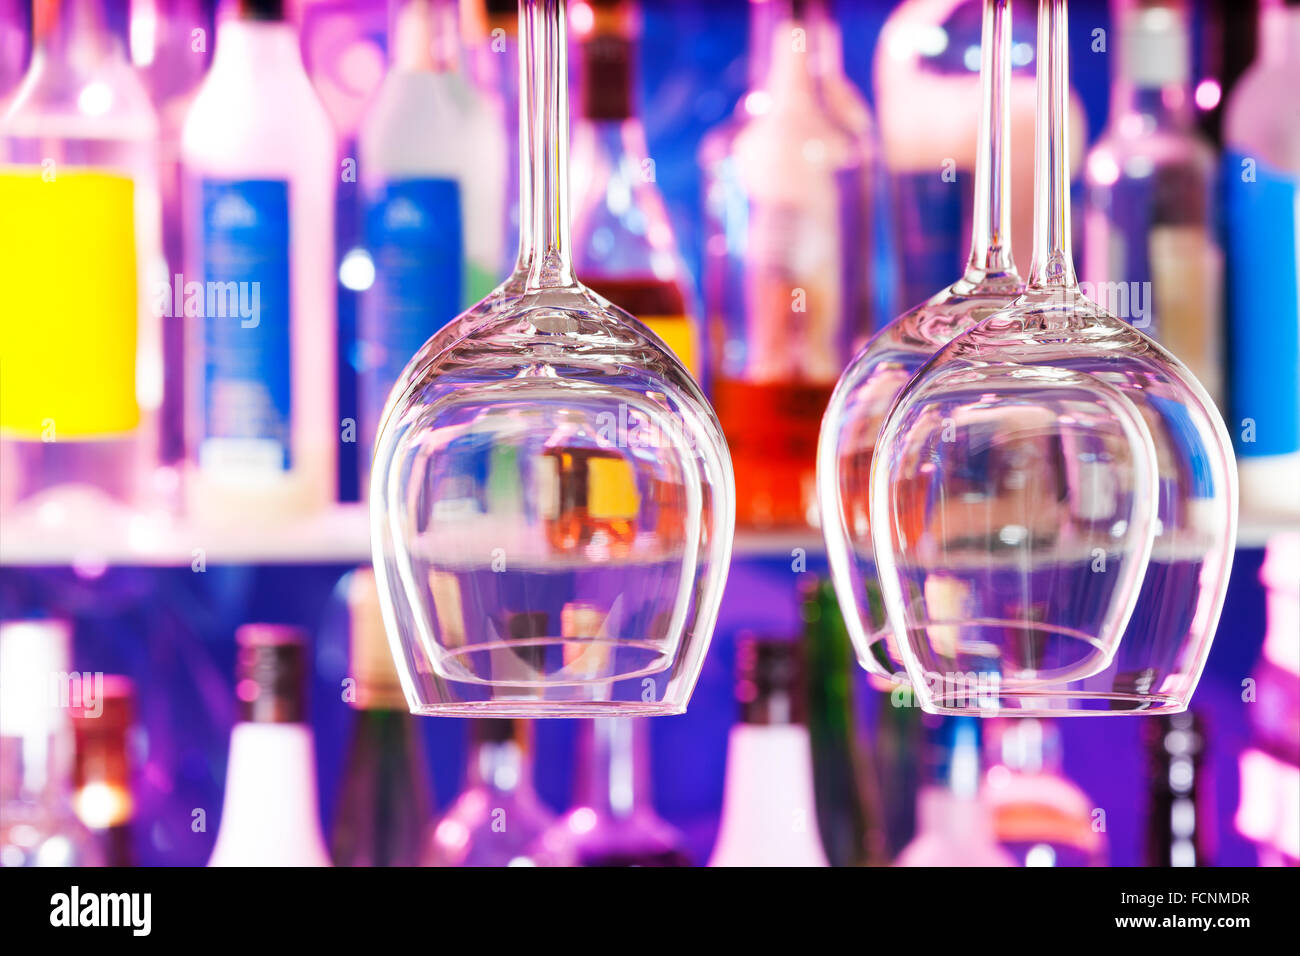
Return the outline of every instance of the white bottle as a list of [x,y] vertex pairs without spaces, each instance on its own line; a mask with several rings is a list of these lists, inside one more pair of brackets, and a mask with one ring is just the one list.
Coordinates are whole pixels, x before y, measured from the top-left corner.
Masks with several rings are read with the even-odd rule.
[[737,698],[741,705],[741,721],[730,731],[720,831],[708,866],[829,867],[818,829],[813,784],[811,739],[801,714],[802,687],[797,642],[746,638],[738,646]]
[[[334,195],[338,173],[335,134],[305,72],[295,31],[284,19],[281,0],[238,0],[234,14],[219,25],[212,68],[198,91],[183,128],[181,153],[187,205],[186,274],[174,282],[187,306],[188,427],[192,461],[189,503],[200,523],[224,522],[234,515],[258,521],[289,518],[327,508],[334,499],[336,456],[342,428],[336,414],[335,360]],[[203,317],[197,317],[194,296],[201,296]]]
[[307,648],[301,633],[289,627],[251,623],[240,628],[235,637],[238,645],[237,682],[241,704],[241,719],[232,732],[222,813],[210,866],[331,866],[331,862],[319,822],[313,733],[306,721]]
[[363,488],[368,474],[371,449],[388,393],[408,361],[434,332],[497,285],[502,256],[506,143],[499,109],[460,72],[455,7],[451,0],[404,0],[396,6],[390,41],[392,65],[361,128],[359,139],[360,177],[364,199],[366,245],[374,266],[374,281],[362,298],[358,335],[359,439],[362,443]]

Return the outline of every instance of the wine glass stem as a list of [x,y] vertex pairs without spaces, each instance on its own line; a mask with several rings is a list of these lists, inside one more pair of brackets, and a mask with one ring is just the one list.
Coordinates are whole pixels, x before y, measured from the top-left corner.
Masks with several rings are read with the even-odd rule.
[[516,262],[507,284],[519,287],[526,286],[534,257],[533,212],[532,206],[534,157],[538,151],[532,122],[535,110],[534,87],[531,56],[534,40],[533,19],[526,4],[520,2],[518,13],[518,64],[519,80],[518,119],[518,248]]
[[1010,239],[1010,168],[1006,155],[1009,132],[1010,113],[1007,102],[1010,79],[1010,45],[1011,31],[1010,0],[984,0],[982,35],[981,87],[982,101],[975,171],[975,206],[973,218],[971,250],[967,268],[967,278],[976,282],[986,278],[1016,273]]
[[526,17],[525,68],[520,83],[533,85],[532,95],[522,92],[531,102],[530,170],[533,217],[533,256],[527,284],[529,292],[550,288],[568,288],[576,285],[572,266],[569,236],[568,169],[568,105],[565,0],[524,0]]
[[1069,169],[1069,82],[1067,0],[1040,0],[1038,21],[1034,247],[1028,289],[1076,289],[1077,285],[1070,240]]

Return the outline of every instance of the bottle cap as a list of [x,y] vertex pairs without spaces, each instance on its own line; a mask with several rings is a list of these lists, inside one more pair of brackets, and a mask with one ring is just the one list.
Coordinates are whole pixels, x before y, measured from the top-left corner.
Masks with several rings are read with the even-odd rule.
[[1190,39],[1185,18],[1180,7],[1161,3],[1140,6],[1127,12],[1121,28],[1121,60],[1125,75],[1139,88],[1156,88],[1188,82],[1190,75]]
[[283,0],[237,0],[235,7],[235,14],[238,19],[244,20],[267,21],[281,21],[285,20]]
[[306,637],[300,629],[285,625],[251,623],[241,626],[237,631],[236,694],[240,702],[240,719],[245,722],[262,723],[299,723],[307,720],[306,701]]
[[804,722],[803,665],[800,645],[793,640],[744,634],[738,639],[736,696],[740,707],[740,718],[743,723],[768,725],[799,724]]
[[347,593],[350,621],[350,676],[356,681],[356,698],[352,705],[359,709],[376,710],[405,710],[407,705],[390,649],[382,617],[376,580],[372,567],[360,567],[350,574]]
[[0,736],[19,736],[52,732],[66,725],[67,715],[60,707],[55,683],[70,680],[71,628],[67,622],[59,620],[0,621]]

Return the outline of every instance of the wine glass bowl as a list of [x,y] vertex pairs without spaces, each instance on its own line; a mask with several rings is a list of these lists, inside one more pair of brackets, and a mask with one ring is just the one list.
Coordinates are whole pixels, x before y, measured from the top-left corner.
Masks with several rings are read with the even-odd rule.
[[1236,486],[1227,434],[1206,393],[1184,367],[1142,332],[1109,315],[1072,288],[1032,289],[1011,306],[956,338],[918,372],[885,423],[872,472],[871,522],[884,601],[896,633],[905,634],[907,669],[924,707],[947,713],[974,707],[1028,716],[1184,710],[1205,662],[1225,592],[1235,532]]
[[694,381],[667,348],[642,324],[581,287],[531,291],[423,364],[392,402],[378,441],[372,491],[372,526],[387,619],[410,708],[419,713],[554,716],[680,713],[690,696],[717,612],[729,557],[734,508],[729,495],[730,463],[716,420]]

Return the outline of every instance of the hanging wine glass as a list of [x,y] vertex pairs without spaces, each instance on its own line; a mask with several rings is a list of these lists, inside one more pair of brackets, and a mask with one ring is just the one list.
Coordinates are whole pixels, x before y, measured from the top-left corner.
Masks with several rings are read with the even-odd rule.
[[1026,294],[942,348],[912,379],[886,418],[871,467],[870,525],[886,612],[922,707],[945,714],[978,706],[983,712],[1026,716],[1177,711],[1185,708],[1203,668],[1224,599],[1235,539],[1237,488],[1227,432],[1207,394],[1182,365],[1146,335],[1082,297],[1070,254],[1066,119],[1068,73],[1066,0],[1041,0],[1039,9],[1035,245]]
[[1012,258],[1010,219],[1009,106],[1011,17],[1009,0],[983,0],[980,134],[976,157],[972,243],[966,271],[955,283],[897,318],[873,337],[848,366],[835,390],[823,420],[818,450],[818,495],[831,572],[844,617],[862,666],[877,676],[906,681],[904,667],[885,617],[876,581],[869,520],[869,471],[881,425],[895,398],[914,373],[945,343],[1005,306],[1024,290]]
[[568,115],[563,0],[526,0],[521,9],[521,97],[532,111],[528,128],[533,241],[531,262],[520,291],[508,290],[457,320],[458,329],[421,349],[394,390],[378,436],[371,485],[372,547],[385,620],[409,705],[417,713],[512,717],[680,714],[688,702],[713,630],[730,556],[735,504],[731,464],[716,418],[698,386],[664,344],[647,327],[583,287],[573,276],[568,235],[567,156]]

